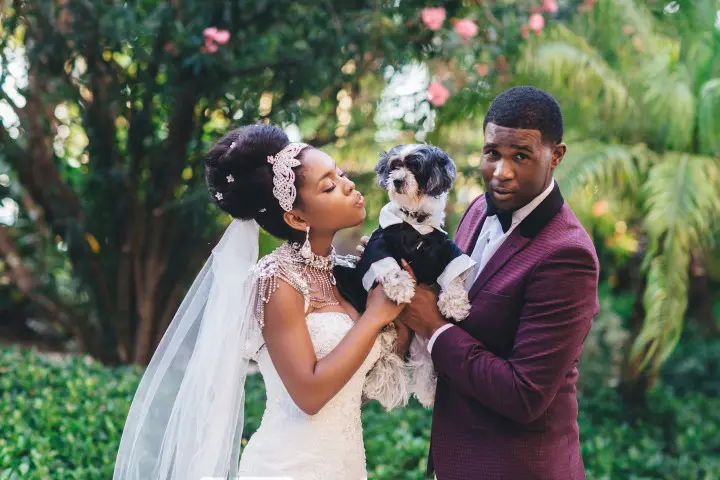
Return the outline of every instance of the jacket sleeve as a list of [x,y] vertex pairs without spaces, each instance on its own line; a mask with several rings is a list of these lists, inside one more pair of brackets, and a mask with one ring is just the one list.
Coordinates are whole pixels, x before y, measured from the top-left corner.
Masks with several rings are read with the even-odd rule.
[[386,237],[391,236],[396,232],[397,228],[394,224],[389,227],[384,229],[378,228],[372,235],[357,265],[358,274],[362,280],[362,286],[367,292],[371,289],[377,278],[382,276],[390,270],[399,270],[400,266],[394,258],[391,246]]
[[460,392],[474,398],[485,406],[521,424],[531,423],[545,412],[581,353],[583,343],[591,327],[592,319],[598,312],[597,290],[598,268],[596,257],[587,247],[578,245],[561,248],[545,257],[534,270],[526,285],[525,298],[512,351],[507,359],[501,358],[488,351],[482,343],[460,328],[449,328],[438,337],[432,349],[433,362],[439,376]]

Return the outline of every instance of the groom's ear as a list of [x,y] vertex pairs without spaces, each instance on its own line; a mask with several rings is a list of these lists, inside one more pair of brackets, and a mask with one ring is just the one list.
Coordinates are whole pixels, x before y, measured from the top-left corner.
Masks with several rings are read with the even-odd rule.
[[297,215],[291,211],[283,213],[283,218],[286,223],[292,228],[301,232],[305,232],[308,226],[307,222]]
[[563,159],[567,150],[567,145],[561,142],[561,143],[554,145],[552,149],[551,156],[551,168],[554,169],[558,167],[560,163]]

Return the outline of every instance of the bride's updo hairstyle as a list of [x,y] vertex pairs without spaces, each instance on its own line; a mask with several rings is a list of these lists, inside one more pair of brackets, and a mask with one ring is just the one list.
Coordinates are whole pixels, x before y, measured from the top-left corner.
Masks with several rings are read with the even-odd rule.
[[[267,157],[276,155],[290,142],[288,136],[280,128],[270,125],[251,125],[232,130],[219,140],[205,156],[205,172],[209,191],[213,199],[221,209],[237,219],[244,220],[256,220],[259,225],[269,233],[278,238],[295,242],[302,242],[305,234],[290,227],[284,220],[283,216],[285,212],[273,194],[273,178],[272,165],[268,163]],[[302,181],[302,165],[293,169],[296,175],[295,186],[298,192]],[[298,207],[302,201],[298,194],[292,207]],[[303,151],[296,158],[302,162]]]

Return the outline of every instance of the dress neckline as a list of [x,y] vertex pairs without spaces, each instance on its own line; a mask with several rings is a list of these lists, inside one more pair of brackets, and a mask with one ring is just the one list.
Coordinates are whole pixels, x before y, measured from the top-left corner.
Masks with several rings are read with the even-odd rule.
[[341,316],[347,318],[350,322],[354,324],[354,322],[348,313],[344,312],[334,311],[321,311],[319,312],[315,311],[317,312],[312,312],[307,314],[306,316],[308,317],[312,316],[329,315],[336,315]]

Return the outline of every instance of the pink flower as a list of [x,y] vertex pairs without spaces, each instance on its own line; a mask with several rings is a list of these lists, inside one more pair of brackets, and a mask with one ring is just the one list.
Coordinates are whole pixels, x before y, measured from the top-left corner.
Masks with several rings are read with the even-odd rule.
[[536,33],[538,33],[544,28],[545,24],[545,20],[542,14],[538,13],[535,13],[530,16],[528,24],[530,28]]
[[555,0],[543,0],[543,8],[546,12],[553,13],[557,12],[558,8],[558,6]]
[[602,216],[610,212],[610,206],[608,201],[604,200],[600,200],[594,204],[592,208],[592,212],[594,216]]
[[428,87],[427,92],[428,99],[431,104],[437,107],[441,106],[445,104],[450,95],[448,90],[442,83],[434,82]]
[[213,53],[217,52],[219,48],[217,44],[211,41],[206,41],[202,48],[201,49],[201,53],[205,54],[208,53]]
[[472,20],[462,19],[457,21],[454,27],[455,30],[458,35],[463,38],[464,41],[466,41],[478,34],[478,26]]
[[215,37],[218,32],[217,28],[213,27],[209,27],[205,29],[204,28],[203,35],[204,36],[206,43],[208,40],[213,41],[214,41]]
[[588,12],[592,10],[597,0],[585,0],[583,4],[578,9],[579,11],[584,12]]
[[644,46],[642,40],[639,35],[634,35],[631,41],[634,48],[639,52],[643,52],[644,50]]
[[226,30],[218,30],[215,35],[214,39],[216,43],[220,45],[224,45],[227,44],[230,38],[230,33]]
[[475,68],[478,74],[483,77],[488,75],[489,71],[489,67],[487,64],[481,63],[483,64],[477,64]]
[[529,32],[530,27],[526,24],[525,24],[521,26],[521,35],[523,39],[528,39],[530,35]]
[[172,42],[167,42],[164,46],[164,51],[168,53],[174,54],[178,54],[178,49],[176,45]]
[[446,12],[445,8],[441,7],[437,7],[433,8],[424,8],[421,15],[422,21],[429,29],[435,31],[439,30],[442,26],[446,18]]
[[230,33],[226,30],[219,30],[214,27],[209,27],[203,30],[203,34],[205,41],[204,46],[200,48],[202,53],[214,53],[218,51],[219,45],[223,45],[227,44],[230,38]]

